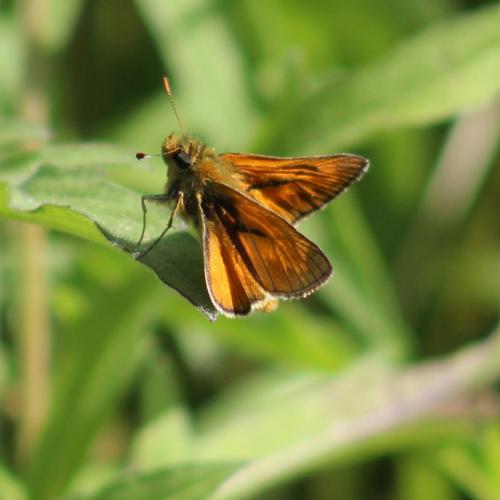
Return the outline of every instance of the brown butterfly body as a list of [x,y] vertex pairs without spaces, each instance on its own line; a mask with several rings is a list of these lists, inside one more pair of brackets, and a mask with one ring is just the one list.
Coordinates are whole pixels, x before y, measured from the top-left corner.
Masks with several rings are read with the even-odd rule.
[[318,247],[294,228],[294,224],[338,195],[368,169],[368,161],[360,156],[345,154],[296,158],[283,158],[244,154],[217,154],[212,148],[183,135],[170,134],[162,144],[162,156],[168,167],[168,180],[163,194],[143,196],[143,208],[145,212],[145,201],[171,201],[174,206],[167,230],[171,225],[174,215],[178,212],[193,223],[200,231],[203,249],[205,278],[210,297],[218,312],[228,316],[246,315],[254,310],[269,311],[276,307],[278,299],[301,298],[313,292],[327,281],[333,271],[329,261]]

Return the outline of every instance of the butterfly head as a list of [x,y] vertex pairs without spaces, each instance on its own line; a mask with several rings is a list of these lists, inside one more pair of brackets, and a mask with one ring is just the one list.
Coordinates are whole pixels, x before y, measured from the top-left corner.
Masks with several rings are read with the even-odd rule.
[[200,149],[200,143],[193,139],[185,136],[172,133],[165,140],[162,145],[162,156],[167,165],[177,173],[187,172],[187,171],[191,170],[199,155]]

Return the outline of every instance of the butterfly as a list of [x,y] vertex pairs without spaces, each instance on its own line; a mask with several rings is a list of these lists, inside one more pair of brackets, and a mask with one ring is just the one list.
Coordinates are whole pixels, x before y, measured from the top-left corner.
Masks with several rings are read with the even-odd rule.
[[[143,240],[146,224],[147,202],[169,202],[173,207],[166,227],[153,244],[135,257],[140,259],[155,246],[172,226],[176,214],[180,214],[199,230],[203,250],[204,274],[210,298],[218,312],[230,317],[243,316],[257,310],[268,312],[276,309],[279,299],[303,298],[315,291],[328,280],[332,272],[330,262],[319,247],[293,227],[304,217],[319,209],[344,191],[365,173],[369,165],[368,160],[362,156],[347,154],[287,158],[236,153],[217,154],[214,149],[184,133],[172,96],[169,80],[164,76],[164,85],[182,132],[169,134],[162,144],[161,155],[168,167],[167,182],[163,193],[142,196],[143,226],[139,246]],[[137,158],[142,159],[150,155],[137,153]]]

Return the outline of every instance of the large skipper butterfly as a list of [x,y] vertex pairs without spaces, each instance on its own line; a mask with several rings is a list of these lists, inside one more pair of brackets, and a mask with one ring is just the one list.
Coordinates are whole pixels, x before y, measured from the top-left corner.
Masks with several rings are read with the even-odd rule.
[[[204,260],[204,272],[209,295],[216,309],[221,313],[230,317],[246,315],[255,310],[269,311],[275,308],[279,299],[303,298],[312,293],[327,281],[332,272],[329,260],[317,246],[295,229],[294,225],[310,213],[321,208],[361,177],[368,167],[368,160],[360,156],[348,154],[285,158],[237,153],[217,154],[212,148],[185,134],[175,108],[168,79],[164,78],[165,89],[182,131],[182,135],[170,134],[162,143],[161,156],[168,167],[168,179],[163,194],[142,195],[143,228],[139,243],[143,241],[146,219],[146,202],[170,202],[173,207],[167,226],[155,241],[136,257],[141,258],[154,247],[171,227],[175,216],[178,212],[198,229],[201,235]],[[142,159],[149,155],[137,152],[137,158]]]

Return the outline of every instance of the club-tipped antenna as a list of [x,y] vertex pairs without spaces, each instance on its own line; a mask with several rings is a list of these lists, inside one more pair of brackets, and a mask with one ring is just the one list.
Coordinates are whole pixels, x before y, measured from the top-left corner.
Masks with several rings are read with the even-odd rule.
[[136,158],[139,160],[148,159],[154,157],[160,157],[163,155],[160,153],[153,153],[155,154],[141,152],[137,152],[136,154]]
[[164,87],[170,102],[170,104],[175,115],[181,130],[182,133],[185,137],[185,130],[181,121],[174,102],[171,90],[170,82],[168,78],[169,77],[164,76],[163,81]]

